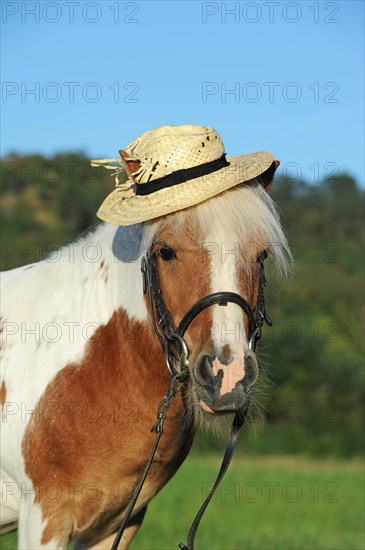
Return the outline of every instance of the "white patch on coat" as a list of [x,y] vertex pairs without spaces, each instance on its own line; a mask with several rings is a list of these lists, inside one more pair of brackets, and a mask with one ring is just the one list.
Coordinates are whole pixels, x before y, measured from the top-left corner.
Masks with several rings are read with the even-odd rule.
[[[236,304],[228,302],[225,306],[216,305],[212,306],[212,330],[211,335],[215,350],[215,355],[223,354],[223,348],[229,346],[231,354],[231,360],[228,366],[222,365],[217,358],[213,364],[213,372],[219,366],[223,373],[221,395],[231,392],[238,381],[243,379],[245,374],[244,365],[244,351],[248,350],[248,338],[245,333],[243,321],[243,310]],[[238,284],[237,269],[239,262],[239,255],[238,248],[235,243],[227,240],[227,234],[224,234],[224,227],[218,225],[207,235],[208,243],[215,243],[214,251],[211,255],[211,293],[224,291],[242,294]]]
[[[24,489],[25,485],[21,488],[22,496],[22,502],[20,506],[19,515],[18,546],[18,550],[64,550],[67,544],[67,540],[61,542],[54,539],[51,540],[45,544],[41,544],[42,535],[47,523],[47,522],[43,520],[41,510],[39,504],[33,504],[34,496],[29,488],[31,485],[29,479],[26,482],[26,488]],[[70,524],[70,530],[72,527],[71,522]]]
[[[125,311],[131,320],[147,321],[148,314],[143,295],[139,258],[140,254],[134,254],[133,261],[123,262],[114,252],[116,244],[114,237],[118,228],[108,224],[100,224],[96,230],[77,242],[61,248],[46,259],[37,263],[1,273],[2,316],[3,320],[2,340],[3,352],[1,378],[6,384],[7,395],[6,402],[2,408],[1,445],[1,463],[8,477],[17,484],[26,480],[21,449],[23,434],[34,410],[47,385],[57,373],[71,362],[77,362],[82,359],[89,340],[99,327],[108,323],[114,312],[120,308]],[[128,245],[132,246],[133,235],[129,232]],[[16,512],[14,501],[10,508]],[[14,497],[19,501],[19,493]]]

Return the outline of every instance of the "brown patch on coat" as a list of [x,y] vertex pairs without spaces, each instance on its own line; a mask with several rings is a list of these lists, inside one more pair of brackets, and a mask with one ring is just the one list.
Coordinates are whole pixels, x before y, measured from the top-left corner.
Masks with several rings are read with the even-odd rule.
[[0,405],[2,405],[5,403],[6,399],[6,394],[7,394],[5,382],[3,380],[0,389]]
[[[35,488],[35,502],[39,504],[46,524],[42,537],[42,545],[54,540],[64,543],[65,537],[79,538],[89,545],[96,544],[116,529],[127,506],[133,486],[142,474],[154,441],[154,434],[149,432],[156,418],[157,407],[166,390],[169,376],[161,349],[149,323],[131,322],[122,310],[115,312],[108,323],[96,331],[90,341],[82,362],[66,365],[48,385],[41,398],[26,430],[22,447],[26,471]],[[185,414],[184,396],[179,393],[171,405],[156,458],[137,504],[137,510],[146,505],[175,472],[187,455],[193,439],[193,429]],[[50,496],[52,487],[57,493],[57,499]]]
[[[166,390],[169,376],[160,346],[149,322],[132,322],[122,310],[115,312],[107,324],[96,331],[88,344],[84,358],[80,362],[66,365],[48,385],[41,398],[25,432],[22,449],[27,473],[35,488],[35,500],[40,506],[46,525],[42,538],[43,545],[55,539],[63,543],[70,537],[76,538],[89,546],[95,545],[116,530],[128,504],[132,489],[144,470],[154,441],[154,434],[149,431],[155,420],[157,407]],[[211,262],[209,254],[186,236],[179,240],[167,229],[162,229],[158,237],[177,251],[177,259],[166,263],[158,256],[158,269],[165,302],[177,325],[190,307],[211,292],[210,283]],[[193,439],[193,427],[186,410],[186,393],[179,393],[170,408],[156,457],[136,506],[137,511],[143,508],[172,476],[186,457]],[[207,308],[193,321],[185,337],[189,346],[196,354],[211,343],[212,308]],[[253,279],[242,273],[240,277],[241,291],[253,308],[257,299],[258,271],[253,269]],[[46,491],[52,485],[58,492],[57,500],[50,498]],[[161,244],[157,242],[155,252]]]
[[[162,228],[158,236],[160,240],[156,243],[155,250],[157,254],[160,285],[163,290],[163,297],[166,305],[173,318],[176,327],[189,309],[199,300],[211,293],[211,263],[209,255],[203,246],[203,238],[199,236],[200,230],[198,226],[189,228],[194,237],[190,237],[184,232],[180,235],[175,234],[167,228]],[[196,317],[188,329],[184,337],[190,349],[199,352],[204,348],[211,348],[212,308],[207,308]],[[176,259],[166,263],[158,254],[158,250],[166,244],[176,251]]]
[[222,356],[224,360],[228,360],[231,356],[231,349],[229,344],[227,343],[223,346],[222,351]]
[[[148,507],[144,507],[136,513],[132,515],[130,520],[127,525],[122,538],[118,547],[118,550],[126,550],[131,542],[143,521],[147,508]],[[110,550],[115,538],[116,532],[114,532],[105,539],[101,541],[89,550]],[[82,540],[79,541],[82,543]]]

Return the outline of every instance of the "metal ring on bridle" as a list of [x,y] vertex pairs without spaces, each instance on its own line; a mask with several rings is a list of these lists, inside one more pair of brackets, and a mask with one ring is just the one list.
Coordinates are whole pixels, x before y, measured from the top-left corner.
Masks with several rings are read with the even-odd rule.
[[261,326],[257,326],[252,333],[249,340],[248,345],[249,349],[255,352],[256,348],[256,344],[259,339],[260,339],[262,331]]
[[180,335],[176,333],[171,333],[173,334],[169,334],[165,341],[165,353],[167,368],[171,374],[176,374],[177,372],[173,365],[172,366],[170,347],[174,340],[178,342],[180,346],[180,358],[179,356],[180,372],[181,372],[182,367],[188,367],[189,350],[187,345],[184,339]]

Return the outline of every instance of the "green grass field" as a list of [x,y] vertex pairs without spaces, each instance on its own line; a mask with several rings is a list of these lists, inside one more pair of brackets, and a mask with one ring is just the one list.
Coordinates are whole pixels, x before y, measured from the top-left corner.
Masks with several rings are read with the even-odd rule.
[[[344,461],[314,460],[297,457],[254,457],[242,458],[237,454],[220,489],[210,504],[199,529],[196,541],[197,550],[231,549],[258,550],[315,550],[363,550],[365,546],[364,535],[364,488],[363,466],[360,461]],[[204,458],[200,455],[191,455],[178,473],[150,505],[143,526],[130,547],[133,550],[150,550],[177,549],[179,542],[186,542],[187,532],[210,483],[214,481],[220,462],[220,456],[209,454]],[[14,533],[0,538],[0,547],[4,550],[16,549],[16,537]]]

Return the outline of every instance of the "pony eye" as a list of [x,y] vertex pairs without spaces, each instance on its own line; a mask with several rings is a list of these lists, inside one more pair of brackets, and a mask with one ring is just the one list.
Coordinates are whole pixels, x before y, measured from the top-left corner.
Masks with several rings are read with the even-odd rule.
[[172,260],[176,258],[176,256],[175,251],[170,247],[168,246],[164,246],[160,248],[159,253],[160,256],[163,260],[167,262]]

